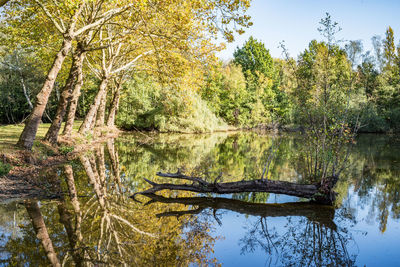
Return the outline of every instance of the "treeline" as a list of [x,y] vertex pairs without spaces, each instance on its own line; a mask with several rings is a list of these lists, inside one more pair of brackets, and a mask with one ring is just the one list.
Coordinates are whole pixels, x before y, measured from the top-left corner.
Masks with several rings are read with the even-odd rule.
[[[282,43],[283,59],[272,58],[264,44],[252,37],[241,47],[236,49],[232,62],[227,63],[217,62],[208,69],[197,92],[190,95],[177,95],[162,88],[156,86],[147,79],[135,78],[126,87],[126,97],[123,101],[118,122],[119,126],[127,129],[144,128],[184,131],[186,129],[204,131],[215,130],[216,126],[223,127],[220,123],[209,123],[204,126],[203,122],[217,122],[211,116],[202,102],[219,118],[229,125],[246,128],[261,127],[269,127],[278,125],[303,126],[307,121],[305,108],[311,109],[316,106],[321,97],[327,100],[320,108],[328,107],[333,111],[340,111],[335,101],[346,101],[346,120],[350,126],[360,122],[360,132],[377,132],[400,131],[400,46],[396,47],[393,29],[389,26],[383,39],[379,36],[372,37],[373,51],[364,51],[362,41],[341,42],[334,40],[330,42],[312,40],[309,45],[296,59],[291,57]],[[191,115],[197,111],[196,116]],[[165,127],[165,122],[170,124]],[[162,102],[167,99],[167,103]]]
[[334,111],[339,111],[334,100],[341,95],[341,99],[348,102],[346,121],[350,124],[354,124],[357,119],[361,125],[360,131],[369,132],[377,132],[400,131],[400,43],[396,49],[392,27],[388,27],[384,38],[377,36],[372,37],[373,51],[364,51],[362,41],[351,41],[344,43],[334,40],[330,41],[320,41],[312,40],[309,45],[296,59],[291,57],[282,42],[282,48],[284,59],[273,59],[263,44],[252,37],[240,48],[235,51],[233,60],[225,65],[221,64],[214,68],[207,77],[207,81],[200,91],[202,97],[216,114],[232,125],[246,127],[253,127],[267,124],[293,125],[302,126],[307,119],[303,116],[309,114],[302,109],[312,109],[321,98],[325,99],[324,108],[328,107]]
[[[86,134],[96,126],[114,125],[127,130],[143,129],[150,130],[188,132],[202,132],[227,129],[231,126],[247,128],[283,125],[296,127],[310,124],[310,111],[330,117],[326,112],[346,111],[345,121],[350,125],[361,124],[360,131],[371,132],[400,131],[400,46],[396,47],[393,29],[389,26],[383,38],[376,36],[372,37],[373,51],[364,51],[361,41],[340,42],[334,39],[336,32],[329,32],[329,28],[319,29],[325,41],[312,40],[307,48],[296,58],[291,57],[282,42],[283,59],[272,58],[264,44],[252,37],[241,47],[236,48],[231,62],[223,63],[213,55],[219,48],[211,40],[221,25],[230,22],[224,20],[216,21],[214,15],[227,9],[231,17],[245,28],[251,24],[244,13],[248,6],[248,1],[240,1],[232,7],[224,1],[209,1],[220,5],[209,5],[200,17],[189,17],[193,10],[199,7],[194,4],[184,8],[174,1],[158,5],[136,6],[127,1],[118,6],[100,6],[98,17],[91,18],[84,21],[78,20],[76,30],[81,35],[72,37],[71,45],[54,80],[54,84],[41,108],[42,114],[38,117],[45,122],[52,122],[51,133],[46,136],[49,141],[56,142],[62,121],[67,121],[66,134],[70,134],[70,129],[75,117],[85,120],[79,132]],[[34,96],[43,96],[43,90],[55,65],[51,65],[53,59],[64,53],[65,36],[57,32],[57,21],[45,12],[64,13],[63,24],[71,23],[73,11],[78,12],[80,0],[70,6],[54,1],[28,1],[24,4],[11,1],[5,9],[0,32],[4,44],[1,48],[0,69],[0,100],[2,104],[0,111],[0,124],[26,122],[28,126],[40,100]],[[115,12],[116,8],[121,12],[109,17],[99,25],[91,26],[110,12]],[[223,32],[228,41],[233,39],[232,31],[225,27]],[[43,31],[42,26],[47,22],[53,31]],[[172,7],[182,10],[173,16]],[[339,102],[346,102],[345,106],[338,107]],[[26,16],[26,20],[20,20],[18,16]],[[83,0],[81,6],[90,5]]]

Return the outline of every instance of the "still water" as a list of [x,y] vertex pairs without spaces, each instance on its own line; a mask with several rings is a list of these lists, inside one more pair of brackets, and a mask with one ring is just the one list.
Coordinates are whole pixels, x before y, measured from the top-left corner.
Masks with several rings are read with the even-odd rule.
[[172,182],[155,176],[157,171],[176,172],[178,168],[184,173],[200,175],[211,182],[222,173],[222,181],[233,181],[259,178],[272,144],[280,144],[270,170],[271,179],[304,182],[300,149],[303,143],[300,136],[292,135],[275,136],[252,133],[220,133],[208,135],[125,135],[97,147],[68,164],[44,171],[43,178],[59,182],[53,189],[61,198],[50,200],[19,200],[0,203],[0,266],[47,266],[51,265],[78,266],[259,266],[400,266],[400,136],[361,135],[350,154],[348,170],[342,174],[335,191],[339,193],[335,207],[313,205],[295,197],[262,193],[219,196],[203,195],[181,192],[163,192],[152,198],[138,196],[139,203],[128,197],[149,187],[143,178],[161,182]]

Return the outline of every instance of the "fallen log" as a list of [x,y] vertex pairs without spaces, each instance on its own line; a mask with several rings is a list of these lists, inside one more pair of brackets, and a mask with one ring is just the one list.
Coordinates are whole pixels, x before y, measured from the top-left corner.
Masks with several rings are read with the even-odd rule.
[[247,181],[227,182],[218,183],[217,181],[221,178],[221,175],[212,183],[206,181],[199,177],[186,176],[178,171],[177,173],[166,173],[158,172],[157,176],[161,177],[191,181],[191,184],[179,184],[165,183],[159,184],[144,178],[144,180],[152,186],[152,187],[144,191],[135,193],[132,197],[134,200],[136,195],[141,194],[141,195],[152,194],[162,190],[172,190],[189,191],[199,193],[206,193],[227,194],[249,192],[259,192],[279,194],[283,194],[302,198],[306,198],[318,203],[331,205],[335,199],[336,194],[332,189],[335,184],[336,184],[337,178],[325,179],[325,183],[309,184],[302,184],[264,179],[253,180]]
[[298,216],[305,217],[310,221],[317,222],[330,228],[331,229],[336,230],[336,225],[333,220],[335,215],[335,209],[331,206],[313,205],[306,202],[300,202],[276,204],[254,203],[233,199],[213,197],[187,197],[169,198],[154,194],[146,194],[145,196],[152,199],[144,205],[149,205],[156,202],[168,204],[180,204],[188,206],[195,206],[198,208],[179,211],[169,211],[155,215],[159,218],[162,217],[178,217],[186,215],[193,215],[198,214],[208,208],[213,209],[215,215],[217,210],[228,210],[242,214],[263,217],[277,217]]

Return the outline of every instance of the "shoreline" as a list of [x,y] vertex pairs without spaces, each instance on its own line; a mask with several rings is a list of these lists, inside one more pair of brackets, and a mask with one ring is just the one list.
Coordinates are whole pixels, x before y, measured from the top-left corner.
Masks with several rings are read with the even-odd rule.
[[[38,151],[28,151],[21,149],[14,145],[10,153],[0,153],[0,162],[11,165],[11,169],[7,175],[0,176],[0,203],[12,199],[25,199],[29,198],[42,199],[50,199],[59,196],[59,192],[54,191],[55,181],[42,181],[41,179],[43,170],[49,170],[78,158],[82,154],[90,150],[94,147],[105,143],[110,138],[117,138],[122,131],[114,129],[109,129],[105,132],[102,130],[95,133],[96,138],[84,142],[82,137],[74,133],[71,138],[67,138],[60,136],[57,148],[43,141],[38,141],[42,150]],[[62,147],[73,147],[73,151],[62,154],[59,149]],[[45,151],[50,152],[54,155],[49,156]]]

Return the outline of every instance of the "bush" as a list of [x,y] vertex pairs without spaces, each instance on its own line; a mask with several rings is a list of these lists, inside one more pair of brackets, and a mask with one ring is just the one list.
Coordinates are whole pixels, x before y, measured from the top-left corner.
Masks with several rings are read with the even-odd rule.
[[124,89],[116,122],[117,126],[127,130],[143,129],[148,130],[158,130],[164,132],[209,132],[226,129],[227,125],[212,112],[205,101],[195,92],[189,89],[179,90],[175,88],[163,87],[149,78],[135,77],[127,85]]
[[0,161],[0,176],[7,175],[12,168],[12,166],[10,164],[4,163]]

